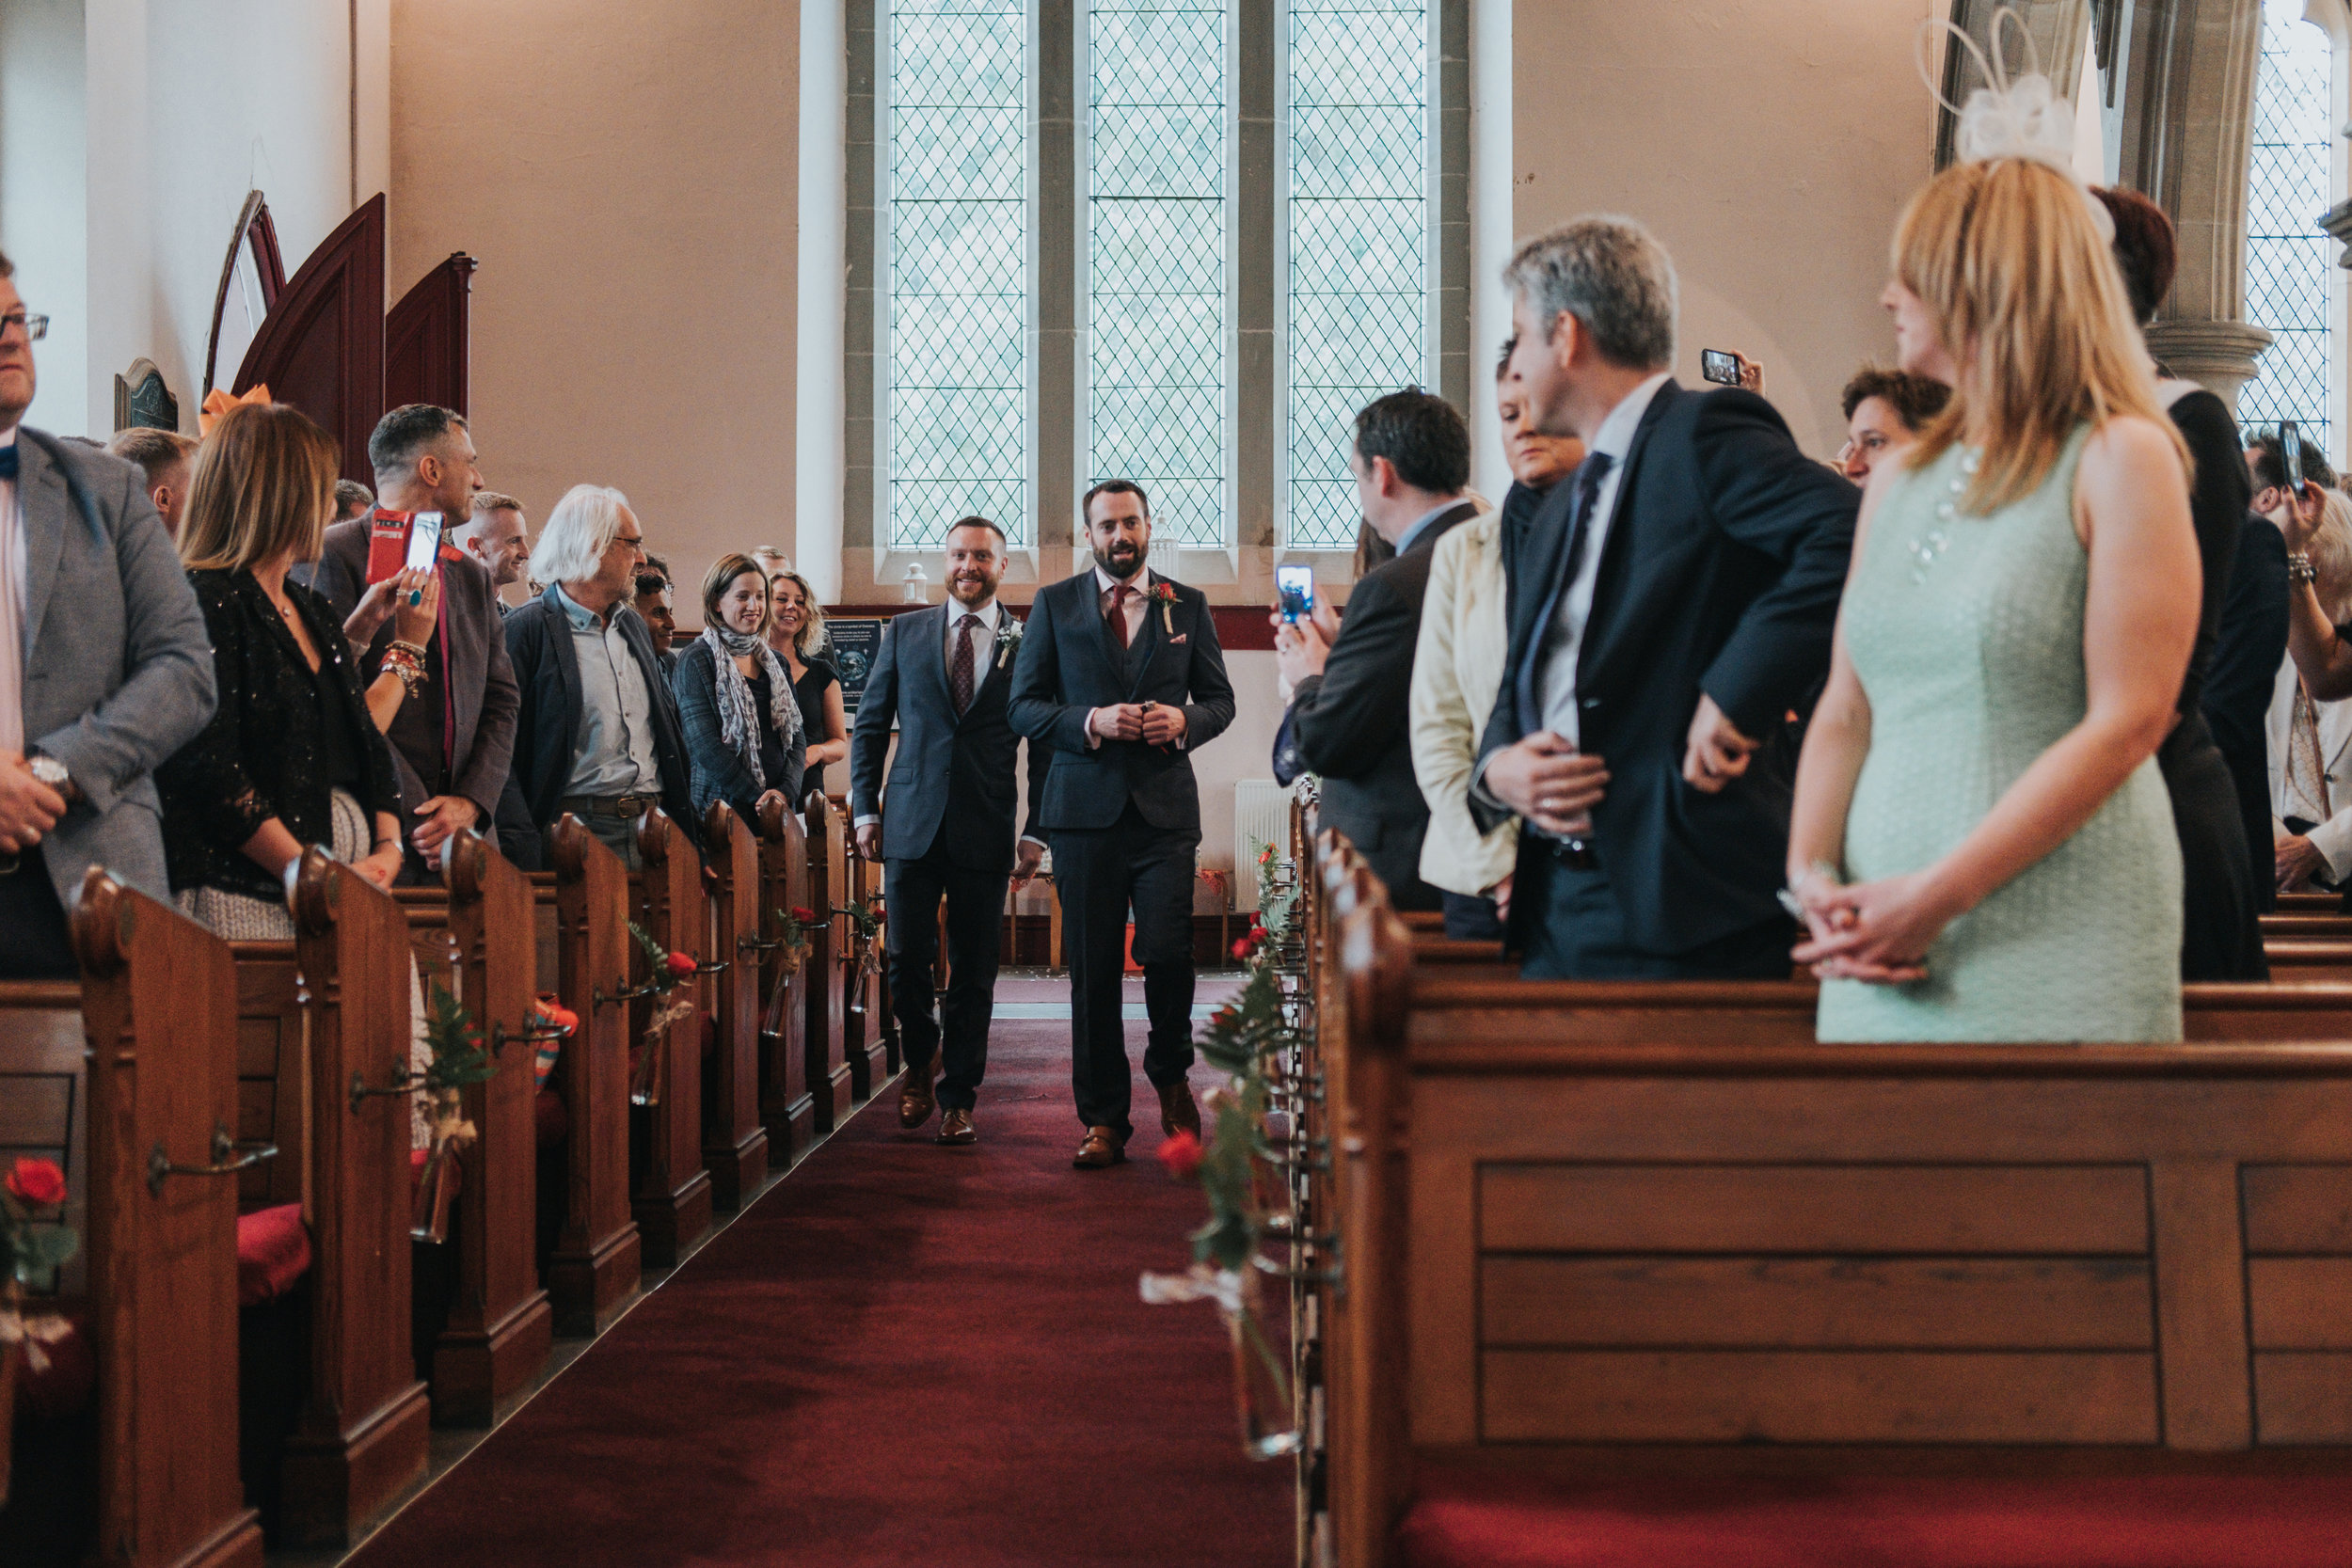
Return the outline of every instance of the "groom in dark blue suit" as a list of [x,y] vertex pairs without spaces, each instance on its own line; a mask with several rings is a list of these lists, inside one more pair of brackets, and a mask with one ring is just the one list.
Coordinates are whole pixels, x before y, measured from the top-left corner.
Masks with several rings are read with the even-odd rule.
[[1770,404],[1739,388],[1689,392],[1672,381],[1677,287],[1672,262],[1655,239],[1629,219],[1588,216],[1525,244],[1504,274],[1515,299],[1513,372],[1522,377],[1531,422],[1545,434],[1581,437],[1588,457],[1548,495],[1521,549],[1503,682],[1482,744],[1470,805],[1486,828],[1516,815],[1524,820],[1507,926],[1531,978],[1788,978],[1796,928],[1780,907],[1797,741],[1788,715],[1806,708],[1822,685],[1858,508],[1857,488],[1800,451]]
[[1094,485],[1081,504],[1094,567],[1038,593],[1013,673],[1010,720],[1014,729],[1054,751],[1041,817],[1050,836],[1072,981],[1074,1095],[1079,1119],[1089,1130],[1073,1164],[1096,1169],[1123,1161],[1130,1124],[1131,1073],[1124,1044],[1121,993],[1127,911],[1134,908],[1134,953],[1143,966],[1150,1030],[1143,1066],[1160,1100],[1163,1132],[1199,1131],[1199,1115],[1184,1076],[1193,1059],[1191,903],[1200,830],[1198,792],[1188,755],[1230,725],[1235,706],[1206,595],[1146,570],[1151,531],[1148,498],[1135,483],[1116,479]]
[[[862,697],[851,740],[851,813],[860,854],[884,863],[890,989],[907,1066],[898,1102],[902,1128],[924,1126],[937,1103],[944,1115],[936,1142],[952,1146],[977,1142],[973,1115],[984,1073],[1008,879],[1027,879],[1043,857],[1037,810],[1050,755],[1035,742],[1029,744],[1028,833],[1015,847],[1015,774],[1020,738],[1008,721],[1010,668],[1021,627],[995,597],[1007,562],[1005,531],[991,520],[973,515],[952,525],[945,541],[948,603],[896,616],[889,624]],[[943,895],[951,970],[942,1020],[933,1018],[933,977]],[[894,720],[899,730],[895,754],[890,750]]]

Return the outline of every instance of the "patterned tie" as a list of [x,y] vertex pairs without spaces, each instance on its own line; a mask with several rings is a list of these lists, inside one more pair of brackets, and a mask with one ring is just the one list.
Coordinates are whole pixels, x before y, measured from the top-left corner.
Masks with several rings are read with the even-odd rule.
[[1136,592],[1132,586],[1121,584],[1111,590],[1111,606],[1108,616],[1110,628],[1119,647],[1124,653],[1129,647],[1129,631],[1123,607],[1129,597],[1136,595]]
[[954,704],[958,718],[962,717],[972,703],[975,694],[976,673],[973,631],[980,624],[976,614],[965,612],[959,621],[959,633],[951,663],[951,685]]
[[20,466],[18,447],[13,442],[5,447],[0,447],[0,479],[14,481],[19,475]]
[[2314,809],[2313,821],[2324,822],[2332,815],[2327,771],[2321,752],[2314,703],[2298,677],[2294,702],[2290,730],[2288,774],[2290,784]]

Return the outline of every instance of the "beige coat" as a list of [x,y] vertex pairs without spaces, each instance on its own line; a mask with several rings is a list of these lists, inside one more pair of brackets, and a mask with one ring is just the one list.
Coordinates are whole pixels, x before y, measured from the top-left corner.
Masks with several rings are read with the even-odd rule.
[[1468,808],[1468,792],[1480,743],[1502,678],[1509,631],[1500,546],[1501,514],[1492,510],[1451,531],[1436,546],[1422,615],[1410,696],[1410,743],[1415,773],[1431,813],[1420,864],[1421,879],[1436,887],[1463,895],[1483,895],[1511,873],[1517,859],[1518,827],[1516,819],[1482,835]]

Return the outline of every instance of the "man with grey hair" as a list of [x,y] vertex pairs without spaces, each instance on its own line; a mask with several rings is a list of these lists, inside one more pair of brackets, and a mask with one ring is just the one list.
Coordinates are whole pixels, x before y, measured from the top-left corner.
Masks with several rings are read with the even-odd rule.
[[1506,918],[1530,978],[1786,978],[1796,928],[1780,905],[1798,733],[1787,716],[1808,707],[1823,680],[1859,500],[1855,487],[1801,453],[1772,405],[1743,388],[1690,392],[1672,381],[1677,288],[1670,257],[1647,231],[1628,218],[1587,215],[1524,244],[1506,269],[1516,344],[1509,370],[1522,378],[1529,422],[1543,434],[1581,438],[1589,455],[1546,499],[1522,547],[1503,682],[1484,738],[1470,805],[1486,830],[1516,815],[1525,821]]
[[548,518],[528,563],[531,577],[552,586],[507,617],[504,639],[522,694],[514,764],[515,794],[543,841],[561,815],[573,814],[633,869],[640,865],[635,829],[645,810],[658,805],[696,842],[700,841],[678,710],[645,622],[628,603],[644,556],[643,532],[625,496],[611,487],[580,483],[563,497]]

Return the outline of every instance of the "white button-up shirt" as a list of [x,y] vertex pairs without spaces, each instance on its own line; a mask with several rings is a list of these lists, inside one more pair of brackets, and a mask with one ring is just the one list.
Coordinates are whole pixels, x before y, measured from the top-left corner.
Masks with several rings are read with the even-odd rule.
[[559,587],[556,594],[571,627],[581,687],[582,707],[573,768],[564,794],[598,798],[660,795],[661,781],[652,722],[650,695],[643,672],[617,623],[617,608],[601,617],[576,603]]
[[950,597],[946,607],[944,655],[952,699],[955,654],[962,618],[967,614],[977,616],[979,623],[972,631],[975,662],[973,693],[975,700],[994,667],[996,653],[994,641],[1003,612],[999,603],[993,597],[980,607],[968,608]]

